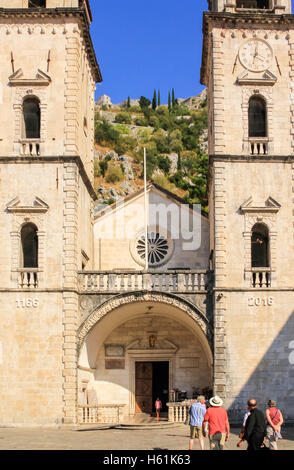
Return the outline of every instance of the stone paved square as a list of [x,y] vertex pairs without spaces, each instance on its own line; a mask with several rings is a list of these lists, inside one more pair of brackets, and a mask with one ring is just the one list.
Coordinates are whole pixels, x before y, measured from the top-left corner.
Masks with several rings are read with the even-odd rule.
[[[173,428],[143,431],[139,430],[103,429],[91,429],[77,430],[73,429],[27,428],[0,428],[0,450],[157,450],[188,450],[189,442],[189,427],[184,425],[180,425]],[[283,439],[279,441],[279,450],[294,450],[294,427],[286,427],[282,430]],[[242,452],[236,448],[237,447],[239,428],[232,428],[230,441],[226,444],[226,450],[235,450]],[[196,440],[194,446],[194,450],[199,450],[199,446]],[[208,449],[208,441],[206,438],[205,443],[206,449]],[[244,442],[243,450],[247,447]]]

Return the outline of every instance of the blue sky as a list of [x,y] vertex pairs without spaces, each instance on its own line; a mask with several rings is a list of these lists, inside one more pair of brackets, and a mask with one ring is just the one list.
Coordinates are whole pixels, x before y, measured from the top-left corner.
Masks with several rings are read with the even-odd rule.
[[90,0],[93,16],[91,31],[98,61],[101,69],[103,80],[102,84],[97,85],[96,98],[104,93],[112,97],[112,103],[119,103],[128,97],[139,98],[142,94],[152,100],[154,89],[161,89],[161,103],[167,103],[168,91],[174,88],[176,97],[183,98],[198,94],[204,87],[200,85],[200,73],[202,46],[202,12],[207,9],[207,0]]
[[112,97],[112,103],[118,103],[130,96],[132,98],[139,98],[142,94],[152,100],[154,89],[160,89],[162,103],[167,103],[168,91],[174,88],[176,97],[185,98],[199,93],[203,88],[200,84],[200,72],[202,45],[202,12],[207,9],[207,0],[201,0],[114,0],[90,0],[93,16],[93,23],[91,27],[91,33],[98,61],[102,72],[103,82],[97,85],[96,98],[104,93]]

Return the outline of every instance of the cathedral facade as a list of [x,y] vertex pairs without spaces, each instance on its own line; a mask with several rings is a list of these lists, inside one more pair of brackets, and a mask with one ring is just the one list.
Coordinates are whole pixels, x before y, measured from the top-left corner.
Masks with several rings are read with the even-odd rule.
[[292,403],[294,367],[291,354],[294,338],[292,303],[294,278],[293,197],[294,164],[293,153],[294,22],[289,1],[212,0],[204,17],[204,36],[201,81],[208,87],[210,172],[209,177],[209,219],[201,210],[185,205],[181,199],[154,184],[128,197],[123,202],[94,214],[94,85],[102,79],[90,36],[91,11],[88,0],[0,0],[0,112],[1,247],[0,313],[0,425],[56,425],[126,419],[131,416],[152,413],[154,400],[159,396],[171,419],[175,419],[176,395],[190,398],[200,391],[212,391],[223,398],[232,420],[238,421],[251,395],[264,407],[268,399],[276,399],[286,419],[294,419]]

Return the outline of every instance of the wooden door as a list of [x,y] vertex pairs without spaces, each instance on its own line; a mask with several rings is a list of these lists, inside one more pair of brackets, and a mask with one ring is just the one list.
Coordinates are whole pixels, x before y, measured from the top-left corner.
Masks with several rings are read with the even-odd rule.
[[136,413],[152,413],[152,362],[136,362],[136,366],[135,371],[136,372],[135,379],[135,384],[136,406]]

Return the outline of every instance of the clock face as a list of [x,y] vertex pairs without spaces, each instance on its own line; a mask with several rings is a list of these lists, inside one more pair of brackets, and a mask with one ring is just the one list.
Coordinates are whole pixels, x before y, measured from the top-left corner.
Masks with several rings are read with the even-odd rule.
[[269,44],[265,41],[261,39],[249,39],[240,47],[239,52],[239,59],[242,65],[249,70],[255,72],[259,72],[264,70],[268,68],[272,61],[273,56],[273,52]]

